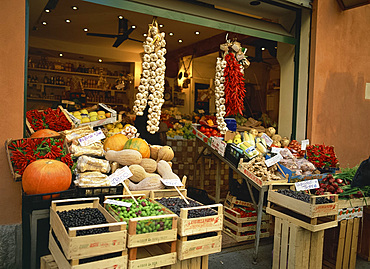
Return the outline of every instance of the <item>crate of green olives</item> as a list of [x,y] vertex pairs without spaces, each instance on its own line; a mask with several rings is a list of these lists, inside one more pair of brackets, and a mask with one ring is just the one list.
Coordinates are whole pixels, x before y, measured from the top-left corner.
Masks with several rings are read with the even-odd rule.
[[176,215],[165,207],[157,203],[153,200],[144,196],[146,195],[134,194],[135,201],[130,195],[122,195],[106,196],[104,201],[106,210],[118,221],[124,221],[128,223],[128,227],[127,248],[133,248],[157,244],[167,242],[176,242],[177,234],[177,222],[178,216]]
[[55,235],[67,260],[78,259],[122,251],[126,250],[127,224],[124,222],[119,222],[106,211],[99,203],[99,197],[93,198],[85,198],[58,200],[52,201],[50,209],[50,222],[51,230]]

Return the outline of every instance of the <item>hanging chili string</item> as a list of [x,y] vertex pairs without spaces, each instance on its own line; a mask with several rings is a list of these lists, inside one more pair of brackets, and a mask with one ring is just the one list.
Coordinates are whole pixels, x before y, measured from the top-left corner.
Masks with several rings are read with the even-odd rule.
[[244,82],[244,78],[242,73],[240,70],[240,66],[235,58],[234,54],[230,53],[224,57],[227,63],[226,67],[224,71],[225,83],[224,82],[225,90],[225,98],[226,112],[226,116],[231,115],[237,115],[238,113],[243,116],[244,105],[245,89]]

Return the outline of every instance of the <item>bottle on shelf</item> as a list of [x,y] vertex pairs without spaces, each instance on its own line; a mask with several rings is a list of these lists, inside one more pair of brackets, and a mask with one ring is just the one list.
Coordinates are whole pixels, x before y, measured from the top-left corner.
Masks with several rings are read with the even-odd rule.
[[44,84],[49,84],[49,80],[46,74],[45,75],[43,81]]

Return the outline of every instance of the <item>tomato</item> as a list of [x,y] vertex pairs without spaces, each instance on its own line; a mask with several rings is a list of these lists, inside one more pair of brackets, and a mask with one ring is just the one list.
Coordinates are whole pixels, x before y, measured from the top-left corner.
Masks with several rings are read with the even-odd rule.
[[205,128],[206,133],[207,132],[211,132],[213,130],[210,128]]
[[207,132],[204,133],[204,135],[206,135],[208,137],[212,136],[211,135],[211,133],[207,131]]
[[203,125],[202,127],[201,125],[200,132],[204,133],[206,130],[206,129]]
[[211,131],[212,136],[217,136],[218,134],[217,130],[212,130],[212,133]]

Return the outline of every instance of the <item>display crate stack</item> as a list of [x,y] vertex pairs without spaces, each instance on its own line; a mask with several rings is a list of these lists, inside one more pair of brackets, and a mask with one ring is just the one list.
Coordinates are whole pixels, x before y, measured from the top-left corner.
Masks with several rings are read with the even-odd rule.
[[[50,212],[50,220],[49,249],[56,263],[59,268],[100,268],[104,265],[104,268],[127,268],[127,260],[126,239],[127,231],[125,222],[117,222],[99,203],[99,198],[82,198],[80,199],[69,199],[52,201]],[[65,211],[85,208],[97,208],[105,217],[108,223],[104,224],[75,227],[66,229],[57,213],[59,211]],[[96,228],[109,228],[109,232],[90,235],[77,235],[77,231],[89,230]]]
[[[167,209],[161,206],[166,214],[164,215],[130,218],[128,225],[127,245],[128,253],[128,268],[132,269],[137,268],[156,268],[165,266],[175,264],[177,255],[176,251],[177,229],[177,223],[178,219],[177,216]],[[142,222],[150,222],[165,218],[171,219],[172,223],[172,228],[168,230],[137,234],[137,226]],[[117,195],[113,196],[106,196],[105,199],[114,199],[118,198],[121,199],[130,198],[130,195]],[[111,207],[107,203],[106,207],[109,213],[113,215],[116,219],[120,218]],[[136,194],[135,193],[134,198],[144,198],[146,195]]]
[[[224,232],[238,242],[241,242],[255,239],[255,234],[257,226],[256,224],[257,220],[257,216],[241,216],[243,215],[234,209],[237,208],[241,208],[245,210],[249,210],[253,207],[252,203],[240,200],[233,196],[228,193],[225,200],[224,207]],[[262,238],[269,237],[270,234],[268,230],[270,225],[269,222],[270,218],[267,214],[263,213],[262,217],[261,228],[261,232],[260,237]]]
[[[273,268],[322,268],[323,256],[324,230],[337,226],[338,204],[338,196],[331,194],[326,196],[332,200],[332,203],[316,204],[316,200],[319,196],[311,196],[309,202],[305,202],[283,194],[271,188],[268,193],[268,205],[265,211],[274,216],[275,220],[274,242],[273,249]],[[294,188],[292,184],[287,188]]]

